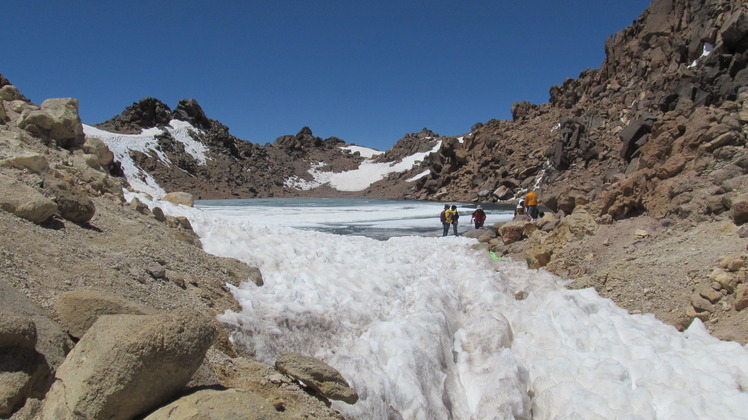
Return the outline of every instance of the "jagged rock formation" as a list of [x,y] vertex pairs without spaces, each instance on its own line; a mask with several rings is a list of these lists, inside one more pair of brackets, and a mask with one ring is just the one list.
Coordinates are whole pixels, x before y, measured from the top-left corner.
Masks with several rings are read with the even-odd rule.
[[[721,186],[726,170],[735,178],[745,175],[745,96],[748,92],[748,76],[746,48],[748,13],[744,4],[738,1],[710,2],[658,0],[631,26],[611,37],[605,44],[606,58],[600,69],[585,70],[578,78],[550,88],[550,102],[539,106],[520,101],[512,107],[513,121],[489,121],[466,136],[463,144],[445,142],[439,152],[431,156],[429,177],[421,181],[414,196],[423,199],[443,198],[484,201],[508,199],[537,184],[546,205],[557,211],[559,200],[572,195],[587,203],[603,201],[595,206],[599,215],[617,219],[646,212],[656,206],[659,217],[682,211],[680,205],[696,197],[728,194],[744,185]],[[695,176],[702,178],[717,170],[719,181],[707,183],[694,191],[669,191],[670,196],[680,195],[678,202],[664,208],[657,185],[666,179]],[[705,204],[687,213],[711,214],[726,211],[724,207]]]
[[708,322],[709,329],[727,338],[743,335],[745,288],[736,289],[745,279],[745,269],[728,269],[725,260],[745,261],[746,229],[742,207],[748,187],[748,150],[746,146],[748,115],[748,6],[740,1],[657,0],[631,25],[605,42],[606,58],[600,69],[591,69],[550,89],[550,102],[538,106],[521,101],[512,107],[513,121],[491,121],[475,127],[462,144],[443,142],[442,150],[429,156],[430,177],[421,180],[413,196],[420,199],[490,201],[515,199],[534,187],[545,206],[558,213],[531,226],[522,221],[515,227],[523,241],[485,238],[490,250],[526,260],[530,264],[575,279],[573,287],[593,287],[629,310],[655,312],[660,318],[681,328],[697,317]]

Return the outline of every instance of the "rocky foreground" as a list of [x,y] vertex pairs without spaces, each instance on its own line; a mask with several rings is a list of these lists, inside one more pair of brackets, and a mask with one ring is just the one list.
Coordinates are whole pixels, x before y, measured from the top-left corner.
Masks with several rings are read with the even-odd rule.
[[249,281],[262,284],[261,272],[236,260],[215,257],[204,253],[187,219],[166,217],[158,209],[150,210],[136,202],[125,203],[122,195],[125,179],[109,175],[115,167],[110,151],[98,141],[84,138],[75,99],[54,99],[34,106],[4,78],[0,77],[0,362],[0,418],[26,419],[235,418],[340,418],[329,406],[329,398],[354,403],[357,397],[338,373],[324,363],[296,354],[285,355],[272,367],[238,355],[214,316],[228,309],[240,310],[225,285]]

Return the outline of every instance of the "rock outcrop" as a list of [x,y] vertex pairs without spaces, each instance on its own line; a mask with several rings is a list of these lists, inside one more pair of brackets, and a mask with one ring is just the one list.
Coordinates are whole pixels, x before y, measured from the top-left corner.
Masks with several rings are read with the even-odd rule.
[[275,408],[264,399],[252,393],[233,389],[219,390],[205,389],[186,396],[148,415],[144,420],[214,420],[235,419],[258,420],[282,419],[287,418],[282,411]]
[[36,351],[37,333],[34,321],[28,317],[23,317],[7,312],[0,312],[0,416],[4,417],[8,416],[29,397],[41,395],[46,391],[46,380],[49,375],[49,368],[43,356]]
[[143,315],[155,312],[154,310],[137,303],[109,293],[96,290],[76,290],[64,293],[55,301],[54,308],[60,323],[73,338],[80,339],[96,321],[102,315],[128,314],[135,315]]
[[117,419],[128,419],[148,411],[167,401],[183,388],[200,365],[208,348],[212,345],[217,333],[215,321],[205,315],[189,310],[178,310],[171,313],[159,315],[104,315],[94,324],[78,343],[55,373],[56,380],[46,398],[42,412],[42,419],[102,418]]
[[278,357],[274,365],[278,371],[300,381],[305,385],[311,388],[324,398],[344,401],[349,404],[354,404],[358,399],[358,395],[348,384],[339,372],[325,363],[316,359],[296,353],[285,353]]

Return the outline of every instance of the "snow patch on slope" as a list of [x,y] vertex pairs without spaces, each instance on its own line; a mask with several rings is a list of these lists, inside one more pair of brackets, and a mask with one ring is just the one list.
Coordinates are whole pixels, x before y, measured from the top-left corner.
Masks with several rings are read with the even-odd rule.
[[[400,173],[410,170],[423,160],[428,154],[438,151],[441,146],[441,140],[430,151],[417,153],[407,157],[398,162],[374,162],[372,158],[382,152],[357,146],[347,146],[343,149],[360,152],[363,157],[369,155],[357,169],[341,172],[331,172],[321,171],[322,163],[313,164],[309,172],[314,180],[308,181],[295,176],[286,180],[284,186],[306,190],[312,189],[326,184],[339,191],[361,191],[392,173]],[[425,175],[423,173],[407,181],[411,182]]]
[[208,159],[206,155],[207,149],[204,144],[194,139],[189,132],[201,132],[187,122],[179,120],[171,120],[169,124],[164,130],[156,127],[142,130],[141,134],[124,134],[108,132],[89,125],[83,124],[84,132],[86,136],[98,138],[106,144],[115,156],[115,160],[120,163],[126,178],[133,188],[157,198],[163,197],[167,193],[150,174],[138,167],[130,156],[130,151],[136,151],[154,156],[168,166],[173,164],[166,155],[160,150],[156,136],[168,132],[174,140],[182,144],[185,151],[189,154],[201,165],[205,165]]

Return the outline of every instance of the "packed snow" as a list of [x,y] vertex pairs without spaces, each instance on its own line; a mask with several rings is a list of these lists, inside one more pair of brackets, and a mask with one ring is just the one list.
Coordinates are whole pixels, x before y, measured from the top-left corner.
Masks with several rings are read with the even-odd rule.
[[694,60],[689,66],[689,68],[693,68],[699,65],[700,61],[704,58],[710,55],[714,47],[712,44],[708,43],[705,42],[702,49],[702,53],[701,56]]
[[364,147],[360,146],[351,145],[347,146],[340,147],[340,149],[349,151],[352,153],[358,152],[362,157],[367,158],[372,158],[385,152],[374,149]]
[[86,136],[98,138],[104,142],[114,154],[116,161],[120,162],[126,177],[134,189],[147,193],[155,197],[162,197],[167,193],[158,184],[152,176],[138,167],[130,156],[130,151],[137,151],[145,154],[154,155],[166,165],[171,165],[171,160],[160,150],[156,136],[168,132],[174,140],[183,145],[185,151],[193,157],[199,165],[204,165],[207,160],[206,154],[207,149],[203,143],[196,140],[190,135],[190,131],[200,131],[187,122],[175,119],[171,120],[165,131],[156,127],[144,130],[139,134],[122,134],[105,131],[89,125],[83,124],[84,132]]
[[[240,348],[271,364],[283,352],[296,351],[322,360],[339,370],[361,398],[354,406],[335,401],[332,406],[350,419],[744,419],[748,416],[748,352],[745,346],[712,338],[697,319],[684,334],[648,315],[632,315],[590,289],[568,290],[567,281],[540,270],[528,270],[524,262],[493,260],[486,251],[471,248],[477,241],[464,237],[396,237],[383,242],[359,236],[344,236],[285,227],[281,216],[269,217],[235,207],[212,206],[201,209],[154,202],[170,214],[188,216],[206,251],[218,255],[236,258],[261,269],[265,285],[259,288],[249,281],[231,289],[243,310],[221,314],[219,319],[233,330],[232,339]],[[358,208],[359,217],[377,220],[378,205]],[[350,210],[326,209],[325,218],[351,219]],[[287,227],[306,217],[302,208],[287,216]],[[434,235],[442,230],[438,221],[439,203],[434,203]],[[402,224],[412,219],[407,209],[403,209]]]
[[[353,405],[333,401],[333,407],[350,419],[390,418],[395,419],[748,419],[748,347],[712,338],[698,319],[684,334],[648,315],[632,315],[590,289],[568,290],[567,281],[540,270],[528,270],[524,262],[492,259],[486,251],[472,248],[478,242],[463,236],[436,237],[442,229],[437,217],[443,205],[433,202],[433,235],[396,237],[380,241],[361,236],[343,236],[301,228],[340,223],[406,225],[423,222],[423,205],[400,207],[400,215],[389,214],[386,206],[312,207],[261,214],[248,208],[213,205],[195,209],[152,200],[143,194],[126,193],[176,216],[187,215],[206,252],[236,258],[261,269],[265,285],[259,287],[248,281],[230,289],[243,310],[221,314],[218,319],[231,329],[234,344],[260,360],[271,363],[282,353],[294,351],[321,359],[340,371],[361,398]],[[143,174],[126,172],[130,184],[144,192],[155,186],[137,182]],[[114,148],[135,138],[109,139]],[[371,182],[377,171],[357,173]],[[101,137],[88,127],[86,134]]]

